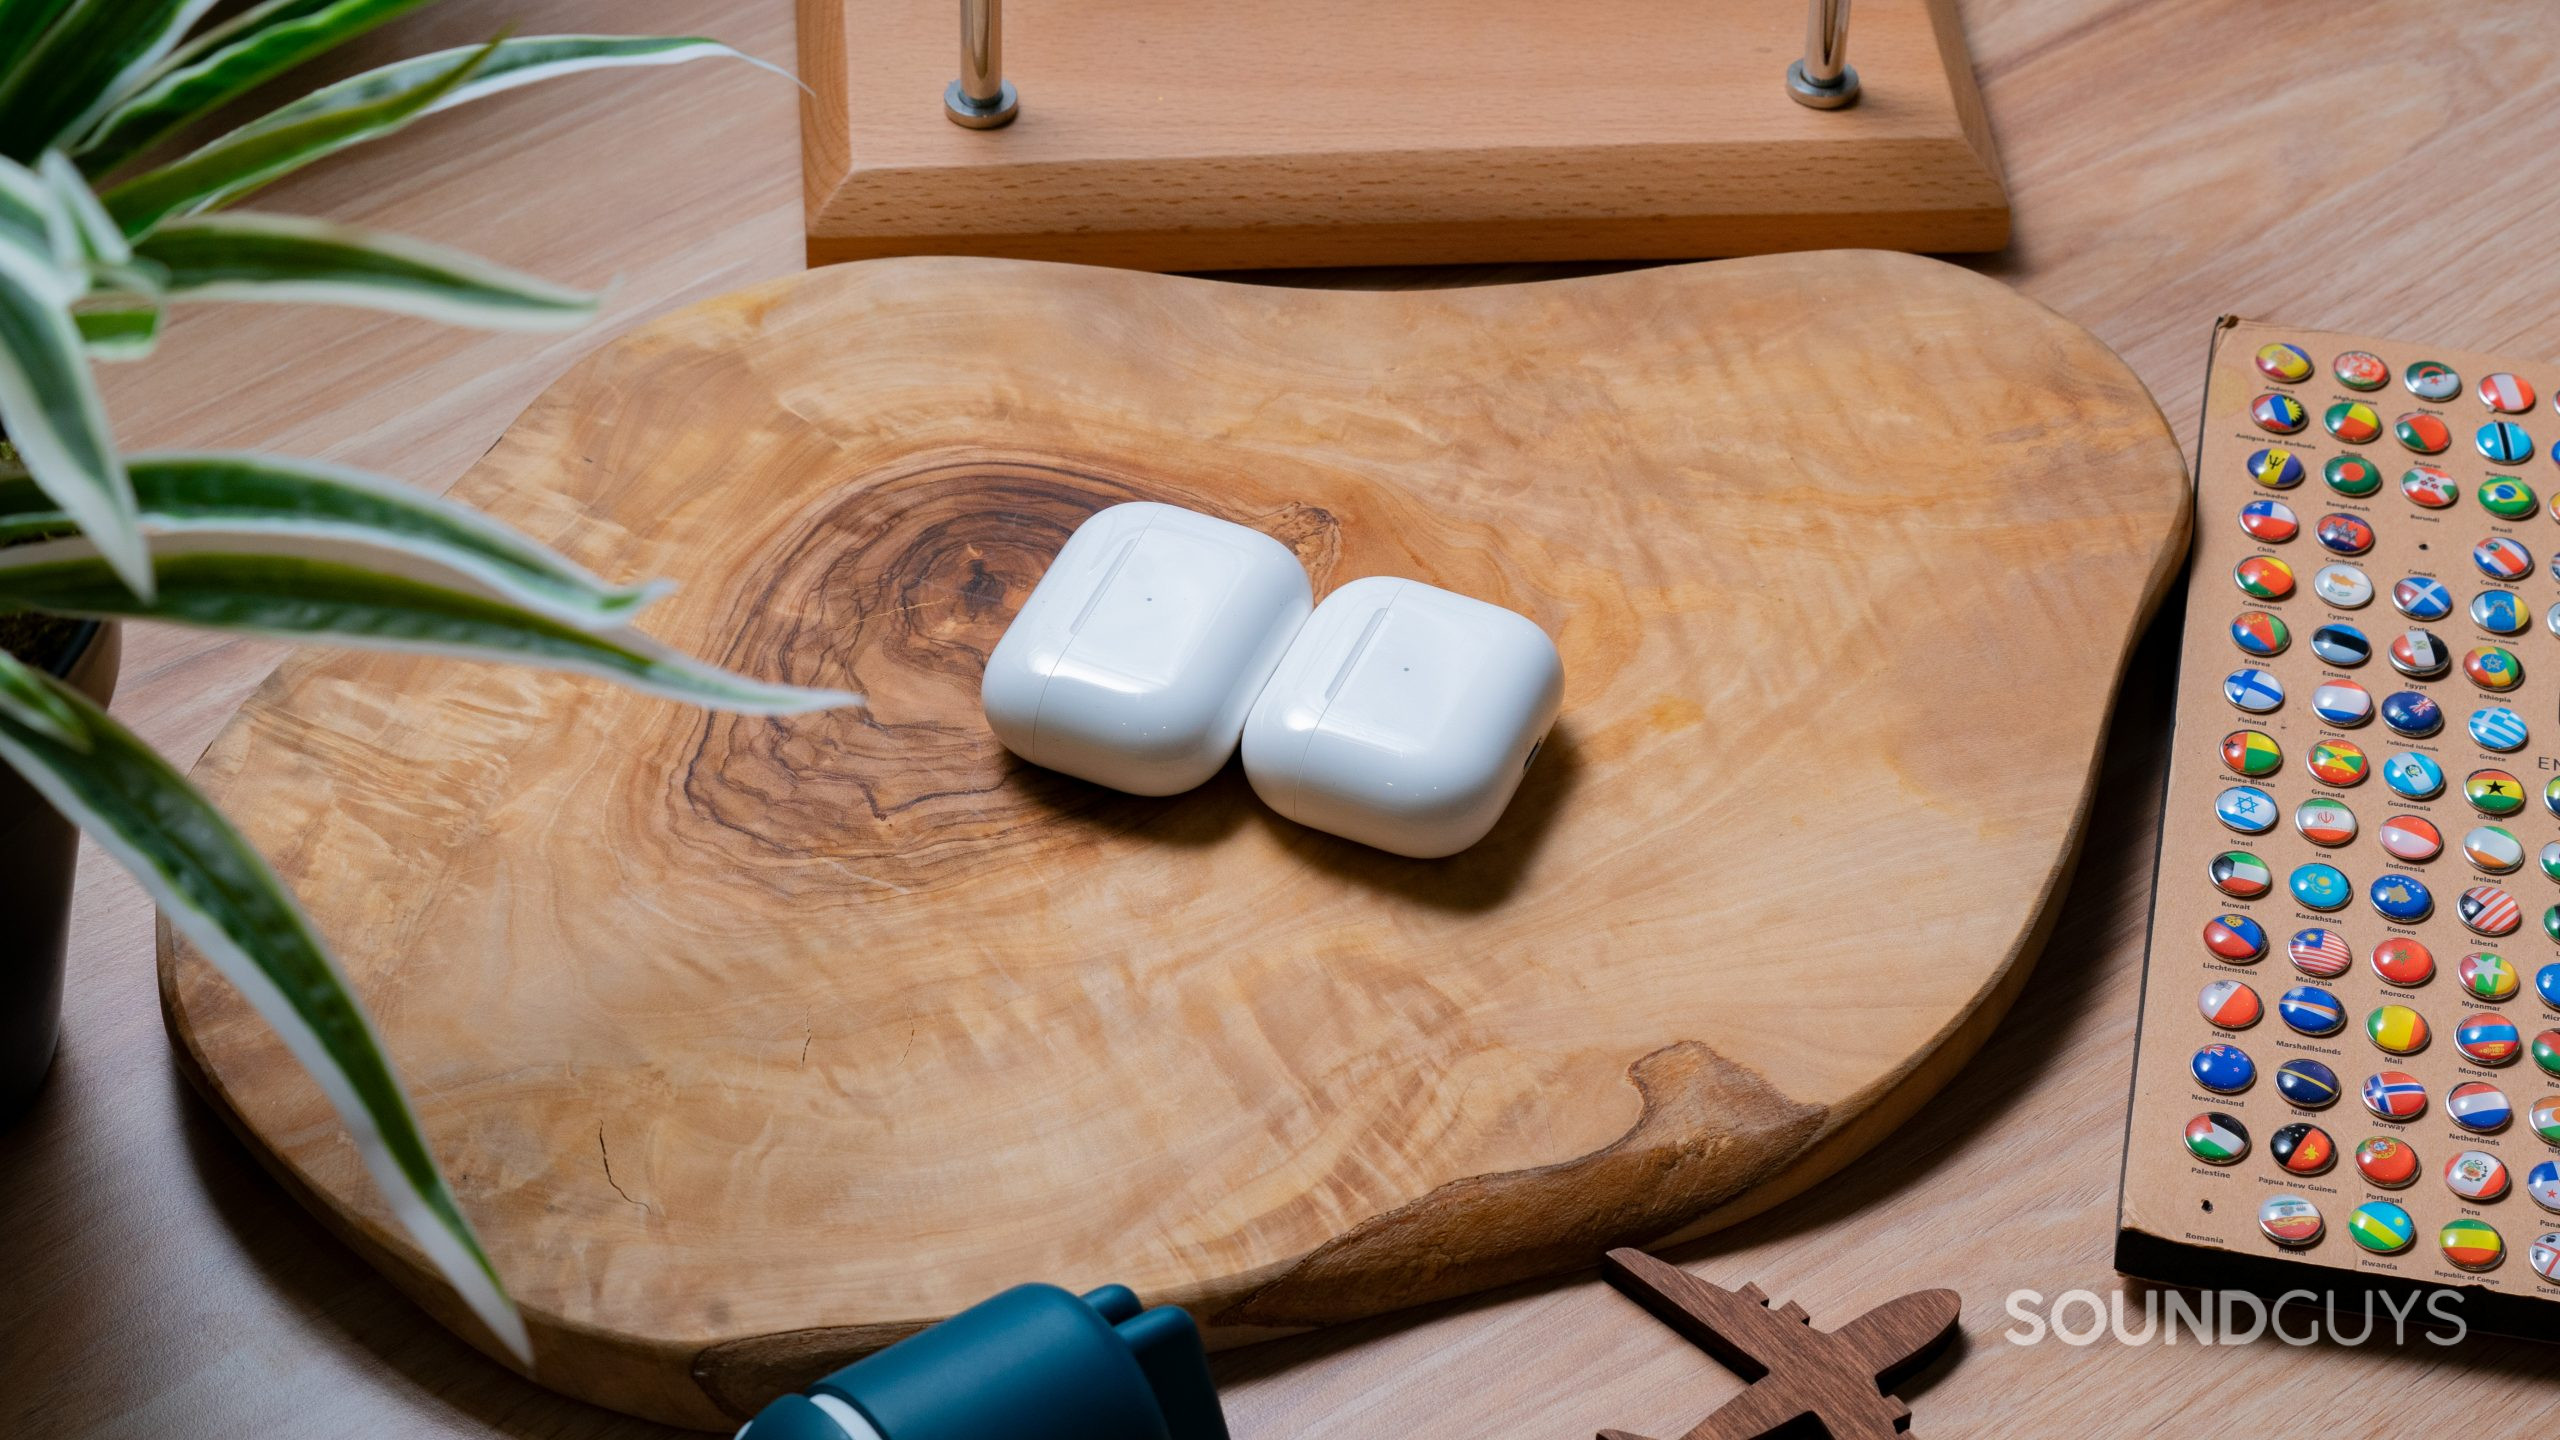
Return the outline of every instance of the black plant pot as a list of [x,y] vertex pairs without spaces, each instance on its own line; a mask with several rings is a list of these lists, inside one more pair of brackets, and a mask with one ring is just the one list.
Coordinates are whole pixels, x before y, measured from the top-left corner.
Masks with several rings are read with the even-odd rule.
[[[59,1039],[68,919],[78,838],[75,829],[13,771],[0,765],[0,914],[9,918],[0,940],[0,1125],[10,1124],[26,1113],[49,1070]],[[120,635],[114,624],[86,623],[45,667],[102,706],[110,700],[118,673]]]

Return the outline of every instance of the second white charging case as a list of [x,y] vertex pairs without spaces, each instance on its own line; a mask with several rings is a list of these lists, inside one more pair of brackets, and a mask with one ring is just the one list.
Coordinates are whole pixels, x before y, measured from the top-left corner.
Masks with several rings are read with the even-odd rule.
[[1435,858],[1466,849],[1488,832],[1507,806],[1560,708],[1562,675],[1559,653],[1543,629],[1513,611],[1415,581],[1371,576],[1342,585],[1307,619],[1247,717],[1242,739],[1244,769],[1254,789],[1275,811],[1302,824],[1408,857]]
[[1159,502],[1111,506],[1091,516],[1073,532],[991,653],[981,686],[984,712],[1000,743],[1029,762],[1138,795],[1167,795],[1194,788],[1216,773],[1234,750],[1246,713],[1312,609],[1312,588],[1294,553],[1264,533]]

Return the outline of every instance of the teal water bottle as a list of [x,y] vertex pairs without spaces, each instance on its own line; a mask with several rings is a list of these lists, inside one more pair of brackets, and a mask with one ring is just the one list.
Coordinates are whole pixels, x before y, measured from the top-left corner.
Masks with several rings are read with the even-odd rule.
[[737,1440],[1003,1440],[1032,1435],[1044,1440],[1229,1440],[1198,1330],[1188,1313],[1176,1307],[1143,1308],[1129,1288],[1112,1284],[1079,1297],[1058,1287],[1034,1284],[1015,1287],[769,1405],[738,1432]]

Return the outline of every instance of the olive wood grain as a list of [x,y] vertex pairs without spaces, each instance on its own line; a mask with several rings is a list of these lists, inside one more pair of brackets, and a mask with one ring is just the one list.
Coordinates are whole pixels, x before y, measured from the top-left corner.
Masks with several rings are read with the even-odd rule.
[[[1013,261],[919,259],[830,268],[704,303],[625,335],[557,381],[454,491],[614,576],[691,576],[645,623],[663,638],[756,674],[864,691],[869,709],[775,721],[706,714],[581,681],[411,657],[308,653],[286,663],[214,742],[196,772],[303,895],[372,1006],[460,1196],[532,1324],[543,1382],[627,1411],[705,1427],[1011,1282],[1124,1283],[1195,1310],[1222,1342],[1316,1326],[1590,1262],[1611,1245],[1693,1236],[1788,1196],[1898,1123],[1977,1046],[2023,977],[2077,844],[2120,665],[2183,552],[2187,489],[2178,449],[2142,387],[2095,339],[1988,279],[1904,255],[1834,251],[1477,290],[1305,292]],[[1568,673],[1564,719],[1489,840],[1449,862],[1406,862],[1290,826],[1255,804],[1235,771],[1172,799],[1122,797],[1012,762],[976,712],[978,667],[1048,557],[1086,513],[1131,497],[1180,502],[1268,530],[1296,549],[1321,592],[1362,574],[1411,575],[1520,609],[1556,635]],[[468,1326],[386,1219],[321,1100],[231,991],[163,935],[164,1003],[199,1081],[298,1194],[449,1325]]]

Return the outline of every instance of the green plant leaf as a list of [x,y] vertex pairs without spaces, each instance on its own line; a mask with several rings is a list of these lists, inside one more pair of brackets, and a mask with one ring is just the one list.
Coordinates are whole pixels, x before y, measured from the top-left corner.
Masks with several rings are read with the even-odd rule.
[[147,300],[119,298],[76,307],[72,315],[87,354],[95,360],[126,361],[144,358],[155,348],[162,313],[158,305]]
[[77,292],[49,257],[28,247],[12,232],[0,229],[0,423],[35,483],[92,539],[136,598],[152,594],[152,572],[139,529],[134,497],[84,353],[82,336],[68,309],[67,289]]
[[110,269],[126,266],[131,260],[131,247],[75,165],[59,151],[47,150],[38,162],[38,173],[56,199],[57,205],[72,229],[84,261],[95,266]]
[[108,211],[127,236],[140,236],[177,213],[210,207],[236,197],[327,154],[399,128],[467,79],[492,54],[492,45],[443,53],[456,57],[416,75],[411,83],[342,104],[308,111],[282,123],[255,122],[216,139],[172,163],[142,173],[111,188],[102,198]]
[[74,146],[81,169],[92,175],[106,174],[185,124],[248,92],[260,83],[321,54],[421,4],[427,0],[339,0],[323,4],[305,0],[286,0],[257,7],[241,18],[254,22],[229,32],[208,48],[192,43],[153,72],[83,135]]
[[[279,878],[247,841],[166,761],[72,688],[0,654],[0,758],[116,859],[151,894],[163,913],[245,997],[317,1083],[353,1139],[369,1173],[400,1224],[475,1313],[522,1364],[532,1364],[529,1334],[435,1162],[401,1082],[345,976]],[[30,703],[29,689],[42,689],[48,699]]]
[[73,0],[27,55],[0,80],[0,153],[24,162],[81,132],[165,57],[212,4],[214,0]]
[[73,0],[0,0],[0,88],[7,88],[48,30],[70,6]]
[[[565,75],[606,68],[663,66],[716,57],[735,58],[799,82],[785,70],[708,38],[564,34],[505,38],[497,42],[490,57],[468,80],[435,100],[423,113],[433,113],[514,88]],[[410,57],[326,86],[244,127],[244,132],[290,124],[308,116],[404,92],[466,50],[454,49]]]
[[241,213],[197,216],[169,222],[136,242],[136,254],[162,268],[161,292],[173,298],[329,303],[396,311],[452,324],[502,329],[555,329],[579,325],[596,313],[597,297],[492,264],[464,253],[397,236],[299,217]]
[[[664,584],[616,587],[479,512],[381,477],[317,462],[251,453],[149,453],[125,457],[146,535],[299,538],[314,542],[305,553],[361,567],[381,567],[401,557],[432,567],[426,578],[463,582],[582,629],[619,626],[668,589]],[[68,518],[22,474],[0,472],[0,545],[67,534]]]
[[82,289],[83,255],[77,223],[48,181],[33,168],[0,157],[0,236],[47,260],[56,274],[53,289],[66,301]]
[[493,596],[477,594],[429,578],[307,553],[298,538],[174,535],[153,542],[158,597],[145,603],[117,584],[86,539],[60,539],[0,549],[0,604],[88,618],[142,618],[305,641],[329,641],[362,647],[501,661],[599,676],[659,696],[743,713],[790,714],[859,703],[859,696],[758,681],[694,661],[632,629],[587,630]]

